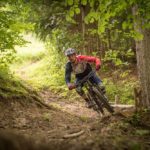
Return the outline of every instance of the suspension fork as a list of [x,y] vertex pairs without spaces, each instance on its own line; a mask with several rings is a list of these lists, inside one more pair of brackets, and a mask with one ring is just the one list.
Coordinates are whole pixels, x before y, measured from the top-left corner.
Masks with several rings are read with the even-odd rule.
[[91,82],[89,81],[88,80],[85,86],[88,92],[92,98],[92,99],[95,98],[93,90],[93,86]]
[[85,87],[90,94],[94,93],[91,91],[93,91],[92,88],[92,83],[91,85],[90,81],[87,81],[85,85]]

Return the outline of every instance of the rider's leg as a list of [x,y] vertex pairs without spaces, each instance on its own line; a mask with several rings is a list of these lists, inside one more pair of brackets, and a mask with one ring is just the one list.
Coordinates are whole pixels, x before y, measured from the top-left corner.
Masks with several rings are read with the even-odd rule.
[[78,86],[76,89],[77,93],[86,101],[88,109],[89,108],[91,108],[93,104],[91,102],[88,98],[81,86]]
[[105,86],[103,84],[101,79],[95,74],[90,78],[90,81],[97,84],[99,88],[104,92],[102,93],[106,93],[105,88]]

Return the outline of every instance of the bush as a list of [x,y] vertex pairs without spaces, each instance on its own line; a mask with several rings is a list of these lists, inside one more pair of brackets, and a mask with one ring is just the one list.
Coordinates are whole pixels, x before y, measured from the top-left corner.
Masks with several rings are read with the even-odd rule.
[[113,80],[107,79],[105,79],[104,82],[105,86],[106,84],[106,89],[108,97],[110,100],[111,101],[115,101],[115,96],[118,96],[120,100],[120,103],[123,104],[132,104],[134,103],[134,99],[133,90],[134,87],[137,83],[134,81],[119,81],[115,83],[111,81]]

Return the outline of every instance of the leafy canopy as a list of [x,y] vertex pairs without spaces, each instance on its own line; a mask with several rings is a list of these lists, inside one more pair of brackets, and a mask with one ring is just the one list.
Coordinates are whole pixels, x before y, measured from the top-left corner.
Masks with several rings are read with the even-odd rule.
[[20,46],[26,43],[23,39],[21,35],[24,31],[32,27],[31,26],[31,25],[25,23],[25,18],[27,15],[28,10],[28,6],[25,7],[23,2],[18,0],[17,2],[13,0],[5,0],[7,1],[2,0],[0,3],[0,27],[1,25],[0,32],[0,67],[7,67],[15,58],[15,47],[16,45],[20,45]]

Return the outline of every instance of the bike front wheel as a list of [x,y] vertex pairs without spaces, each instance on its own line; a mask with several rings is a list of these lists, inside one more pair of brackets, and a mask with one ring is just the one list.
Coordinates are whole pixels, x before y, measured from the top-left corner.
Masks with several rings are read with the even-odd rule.
[[89,99],[93,104],[92,108],[99,113],[102,113],[100,114],[104,115],[104,111],[101,105],[98,100],[93,94],[89,93],[87,95]]
[[97,95],[99,102],[100,100],[103,105],[103,107],[104,107],[109,111],[107,112],[114,113],[114,110],[113,109],[108,102],[107,98],[95,87],[94,86],[93,90],[96,95],[96,97]]

